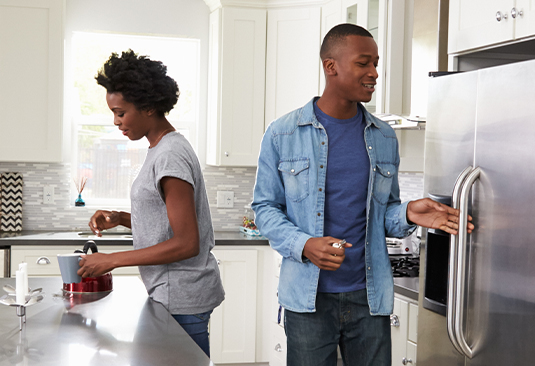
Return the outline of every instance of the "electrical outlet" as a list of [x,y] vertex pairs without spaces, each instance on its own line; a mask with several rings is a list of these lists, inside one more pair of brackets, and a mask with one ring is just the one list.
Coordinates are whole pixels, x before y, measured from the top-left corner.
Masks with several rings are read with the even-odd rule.
[[217,191],[217,207],[220,208],[233,208],[234,206],[234,192],[232,191]]
[[54,187],[52,186],[44,186],[43,189],[43,203],[46,204],[53,204],[54,202]]

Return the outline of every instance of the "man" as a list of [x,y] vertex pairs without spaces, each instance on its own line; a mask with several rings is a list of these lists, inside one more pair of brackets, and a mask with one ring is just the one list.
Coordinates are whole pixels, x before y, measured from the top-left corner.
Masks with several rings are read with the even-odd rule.
[[[391,366],[391,347],[389,317],[393,309],[393,280],[384,236],[403,237],[413,232],[417,225],[441,229],[450,233],[457,233],[458,211],[427,199],[400,204],[397,172],[399,162],[398,143],[392,127],[368,113],[360,102],[370,102],[378,76],[376,69],[379,59],[377,46],[369,32],[358,26],[343,23],[331,29],[324,39],[320,54],[326,78],[326,86],[322,96],[311,100],[308,104],[274,121],[268,128],[262,141],[252,207],[256,215],[255,224],[270,241],[270,245],[283,256],[278,292],[280,304],[285,308],[285,328],[287,336],[287,365],[335,365],[339,345],[345,365]],[[342,243],[338,249],[332,244]]]

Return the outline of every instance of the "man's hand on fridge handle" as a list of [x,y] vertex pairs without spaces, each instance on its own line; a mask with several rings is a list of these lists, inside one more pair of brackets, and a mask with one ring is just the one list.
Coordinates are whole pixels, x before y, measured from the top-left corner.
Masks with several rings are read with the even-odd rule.
[[[417,225],[428,228],[439,229],[454,235],[457,235],[459,226],[459,211],[448,206],[437,202],[429,198],[422,199],[409,202],[407,209],[407,220]],[[468,215],[467,233],[471,233],[475,226],[469,221],[472,221],[472,217]]]
[[[311,238],[305,243],[303,251],[303,256],[309,259],[310,261],[321,269],[333,271],[337,270],[340,266],[345,258],[345,248],[353,246],[353,245],[339,239],[327,236],[329,237]],[[339,248],[338,248],[332,244],[342,243]]]

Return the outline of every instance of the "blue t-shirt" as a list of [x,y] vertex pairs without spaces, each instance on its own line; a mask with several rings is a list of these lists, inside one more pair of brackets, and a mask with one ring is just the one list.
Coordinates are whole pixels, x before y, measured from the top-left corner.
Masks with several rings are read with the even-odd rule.
[[357,115],[349,119],[340,120],[329,116],[319,109],[315,102],[314,111],[318,120],[326,128],[328,139],[328,149],[325,194],[324,235],[344,239],[353,246],[345,250],[346,257],[339,269],[335,271],[320,270],[318,292],[340,293],[359,290],[366,288],[365,257],[366,208],[370,163],[364,140],[364,130],[366,126],[360,106]]

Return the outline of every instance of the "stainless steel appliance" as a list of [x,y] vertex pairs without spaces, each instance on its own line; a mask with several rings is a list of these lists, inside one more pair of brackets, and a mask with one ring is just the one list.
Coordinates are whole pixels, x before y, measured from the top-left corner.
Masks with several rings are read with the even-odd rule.
[[424,290],[420,295],[417,362],[419,366],[446,366],[532,365],[535,361],[534,332],[535,310],[535,246],[533,233],[535,212],[535,61],[531,60],[507,65],[430,78],[425,153],[424,193],[451,200],[451,204],[461,209],[461,216],[472,215],[476,228],[472,234],[467,234],[462,218],[458,236],[454,236],[435,230],[428,230],[425,247],[425,271],[422,267],[420,281]]

